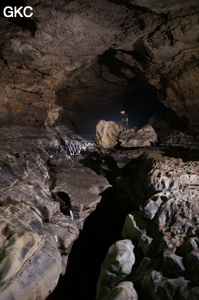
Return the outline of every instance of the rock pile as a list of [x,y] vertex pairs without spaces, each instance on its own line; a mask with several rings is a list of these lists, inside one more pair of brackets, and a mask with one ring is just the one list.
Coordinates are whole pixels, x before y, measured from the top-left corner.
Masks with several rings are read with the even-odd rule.
[[119,143],[121,147],[126,148],[140,147],[144,147],[154,145],[157,141],[157,135],[155,131],[151,125],[147,124],[142,127],[136,127],[131,129],[125,130],[119,133],[118,138]]
[[161,142],[161,145],[168,145],[177,146],[181,146],[189,148],[198,148],[199,146],[199,136],[196,136],[188,135],[184,133],[177,130],[173,130],[169,135],[164,137]]
[[[199,298],[198,273],[199,275],[199,241],[198,237],[199,225],[199,189],[198,185],[199,181],[199,161],[193,161],[183,162],[182,159],[177,159],[170,157],[163,157],[160,151],[156,150],[155,152],[150,150],[144,150],[147,160],[152,159],[153,164],[150,172],[148,185],[152,192],[150,198],[144,200],[137,192],[137,201],[135,197],[135,188],[128,186],[130,192],[136,207],[127,217],[123,227],[122,234],[125,240],[131,241],[135,248],[135,252],[141,254],[131,259],[130,263],[132,267],[135,259],[136,265],[130,272],[126,278],[121,280],[126,294],[130,295],[128,299],[136,299],[134,289],[129,285],[129,281],[134,285],[138,295],[144,291],[144,295],[156,300],[162,300],[185,299],[194,300]],[[118,282],[112,288],[112,298],[107,296],[102,296],[100,299],[124,299],[113,291],[118,286]],[[107,265],[107,271],[111,279],[112,275]],[[143,183],[143,189],[145,189],[147,182]],[[106,291],[109,285],[105,283],[105,290]],[[140,170],[140,176],[144,170]],[[98,281],[101,282],[101,274]],[[122,184],[121,178],[118,183]],[[125,181],[129,181],[127,177]]]
[[144,147],[154,145],[157,141],[157,135],[151,125],[147,124],[144,126],[139,128],[137,127],[130,129],[126,130],[120,125],[112,121],[108,121],[100,120],[96,127],[96,136],[95,143],[97,147],[100,151],[111,150],[115,149],[116,146],[121,146],[119,147],[125,148]]

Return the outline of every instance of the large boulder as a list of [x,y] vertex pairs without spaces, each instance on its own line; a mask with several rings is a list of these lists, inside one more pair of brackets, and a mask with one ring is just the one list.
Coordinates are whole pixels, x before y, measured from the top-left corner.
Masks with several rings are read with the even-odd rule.
[[150,146],[157,142],[157,135],[155,131],[151,125],[147,124],[142,127],[136,127],[126,130],[125,131],[124,127],[112,121],[108,121],[100,120],[96,127],[96,137],[95,144],[101,151],[106,150],[114,149],[118,145],[124,148],[141,147]]
[[120,144],[120,146],[125,148],[140,147],[151,146],[151,145],[156,143],[157,141],[157,135],[155,131],[151,125],[147,124],[142,127],[135,127],[128,130],[121,131],[118,136],[118,140]]
[[116,123],[112,121],[110,121],[100,120],[96,127],[96,138],[95,143],[98,148],[106,150],[110,149],[114,149],[118,142],[117,143],[117,138],[119,134],[123,129],[123,126],[119,125]]
[[[60,276],[65,274],[68,257],[72,246],[79,234],[79,220],[85,219],[101,199],[100,193],[109,185],[106,179],[85,168],[85,172],[80,163],[75,163],[75,158],[86,146],[87,142],[73,134],[67,134],[68,130],[60,127],[48,128],[34,128],[11,127],[1,128],[0,151],[0,278],[0,300],[27,300],[46,299],[57,285]],[[64,193],[69,199],[58,199],[55,194],[60,192]],[[77,221],[77,212],[79,217]]]

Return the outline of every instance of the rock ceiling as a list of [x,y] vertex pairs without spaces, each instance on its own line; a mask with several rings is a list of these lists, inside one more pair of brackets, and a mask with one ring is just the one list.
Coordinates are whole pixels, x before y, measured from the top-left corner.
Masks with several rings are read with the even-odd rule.
[[0,115],[1,125],[15,124],[36,126],[44,124],[50,126],[57,124],[72,124],[78,128],[82,127],[86,130],[91,124],[91,120],[97,121],[113,108],[120,109],[120,97],[126,90],[147,89],[151,85],[155,87],[160,101],[176,112],[178,116],[185,116],[189,121],[189,125],[192,130],[197,131],[199,123],[199,78],[198,73],[199,59],[199,26],[198,22],[199,10],[198,0],[187,1],[125,0],[98,0],[94,1],[80,0],[75,1],[65,0],[54,1],[29,0],[22,2],[33,7],[34,16],[30,19],[0,17],[0,102],[1,108]]

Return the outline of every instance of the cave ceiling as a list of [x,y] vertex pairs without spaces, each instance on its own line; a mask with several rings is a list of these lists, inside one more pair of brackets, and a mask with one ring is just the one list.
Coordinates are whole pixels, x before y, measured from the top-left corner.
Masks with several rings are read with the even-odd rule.
[[[122,95],[128,90],[134,91],[139,90],[148,92],[151,86],[156,90],[158,98],[165,106],[170,108],[179,116],[186,117],[189,122],[189,128],[198,132],[199,120],[198,116],[199,110],[199,4],[198,0],[186,1],[126,0],[100,0],[92,1],[80,0],[74,1],[32,0],[22,1],[18,0],[18,5],[32,6],[34,12],[32,18],[5,18],[2,14],[3,5],[10,5],[8,0],[1,3],[0,33],[0,126],[15,124],[37,126],[44,125],[51,126],[61,123],[70,125],[87,130],[91,125],[91,121],[96,122],[101,118],[110,118],[109,112],[114,117],[121,108]],[[14,1],[10,1],[12,6]]]

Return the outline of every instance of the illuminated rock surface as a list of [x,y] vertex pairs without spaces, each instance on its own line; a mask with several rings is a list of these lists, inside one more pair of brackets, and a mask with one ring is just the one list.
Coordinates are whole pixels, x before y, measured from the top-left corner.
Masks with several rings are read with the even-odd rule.
[[95,143],[98,148],[102,151],[112,149],[114,149],[117,144],[118,144],[118,139],[117,141],[120,132],[123,130],[123,126],[119,125],[116,123],[112,121],[107,122],[103,120],[100,120],[96,127],[96,134]]
[[151,125],[147,124],[145,126],[138,128],[134,128],[122,131],[118,136],[118,140],[121,147],[126,148],[139,147],[143,147],[150,146],[156,144],[157,140],[157,135]]
[[[65,273],[68,257],[73,243],[79,235],[79,230],[86,218],[95,208],[101,198],[100,193],[105,189],[110,186],[105,178],[98,175],[90,169],[82,168],[80,164],[74,165],[74,154],[85,150],[90,143],[79,137],[79,143],[77,136],[69,137],[60,130],[57,137],[48,135],[45,130],[19,128],[12,128],[12,135],[16,129],[16,135],[14,139],[7,128],[1,129],[2,137],[0,148],[1,157],[0,162],[0,181],[1,197],[0,220],[0,292],[2,300],[7,299],[23,300],[28,299],[45,299],[53,290],[57,284],[60,275]],[[63,206],[64,199],[59,202],[54,197],[54,193],[67,191],[71,200],[71,209],[74,213],[74,221],[69,209],[67,212]],[[52,163],[54,167],[49,167]]]

